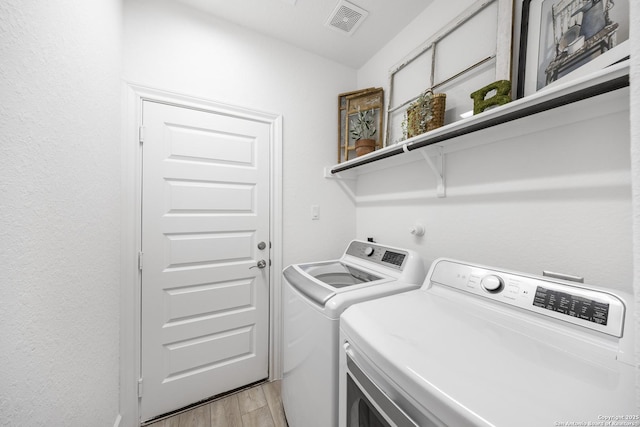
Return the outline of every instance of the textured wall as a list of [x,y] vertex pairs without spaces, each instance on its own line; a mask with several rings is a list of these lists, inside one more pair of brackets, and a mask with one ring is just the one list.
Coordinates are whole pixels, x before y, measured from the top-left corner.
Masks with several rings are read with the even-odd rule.
[[37,2],[18,0],[3,0],[0,4],[0,156],[0,260],[0,426],[112,426],[118,415],[119,258],[120,122],[120,65],[121,1],[115,0]]

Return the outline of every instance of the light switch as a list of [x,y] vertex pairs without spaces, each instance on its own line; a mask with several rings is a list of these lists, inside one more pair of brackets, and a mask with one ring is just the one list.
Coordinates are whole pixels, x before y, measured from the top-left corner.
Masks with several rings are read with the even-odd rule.
[[311,219],[314,220],[319,220],[319,205],[312,205],[311,208]]

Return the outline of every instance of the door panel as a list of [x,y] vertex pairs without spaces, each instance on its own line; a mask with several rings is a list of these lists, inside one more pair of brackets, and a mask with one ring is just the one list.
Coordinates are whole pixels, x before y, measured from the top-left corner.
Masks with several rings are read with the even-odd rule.
[[255,189],[253,185],[235,184],[208,183],[202,182],[189,182],[173,181],[167,180],[169,197],[171,201],[171,209],[168,213],[218,213],[222,212],[251,213],[255,211]]
[[252,252],[253,233],[238,232],[229,234],[191,233],[167,235],[166,248],[167,269],[187,266],[197,264],[220,264],[224,262],[240,262],[252,259]]
[[142,364],[143,391],[141,401],[141,419],[145,420],[264,378],[268,377],[268,344],[269,268],[253,268],[259,259],[269,259],[269,249],[258,250],[259,241],[269,242],[269,124],[210,112],[146,101],[142,105],[145,136],[143,146],[142,235],[143,266],[142,273]]

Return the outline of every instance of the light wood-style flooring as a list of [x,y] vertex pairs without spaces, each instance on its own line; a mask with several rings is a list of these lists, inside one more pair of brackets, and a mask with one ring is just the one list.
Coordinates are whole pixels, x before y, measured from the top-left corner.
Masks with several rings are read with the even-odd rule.
[[146,427],[287,427],[281,400],[280,381],[260,384],[256,386],[222,398],[151,424]]

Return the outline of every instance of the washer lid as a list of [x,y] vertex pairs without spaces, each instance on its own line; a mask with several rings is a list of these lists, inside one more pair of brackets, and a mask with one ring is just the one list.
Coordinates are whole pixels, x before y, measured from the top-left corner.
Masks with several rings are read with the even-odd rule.
[[326,263],[302,264],[298,266],[303,272],[332,287],[337,288],[341,288],[382,279],[382,277],[373,274],[344,263],[338,261],[334,262]]
[[310,299],[323,307],[329,299],[336,295],[338,289],[344,288],[365,283],[377,281],[389,278],[384,278],[338,261],[332,261],[307,264],[293,265],[286,268],[283,272],[284,276],[293,287]]
[[[358,352],[366,356],[388,383],[387,395],[400,394],[423,414],[431,413],[447,425],[502,426],[516,425],[533,427],[558,425],[568,422],[596,425],[607,417],[636,414],[634,403],[634,367],[616,360],[617,338],[571,325],[565,330],[558,330],[561,324],[544,320],[538,315],[524,317],[518,310],[505,310],[490,301],[470,304],[457,291],[431,288],[412,291],[352,306],[341,316],[341,327],[347,339]],[[402,408],[410,414],[412,409]]]

